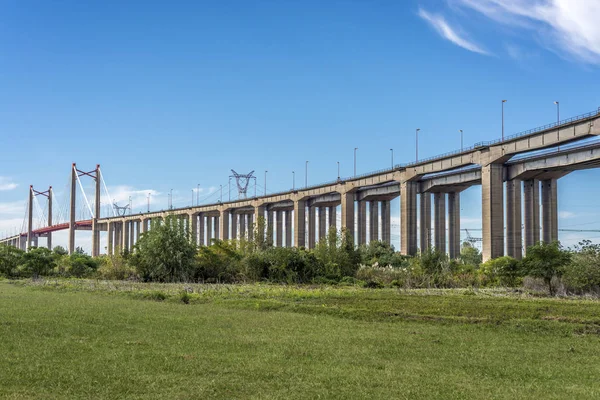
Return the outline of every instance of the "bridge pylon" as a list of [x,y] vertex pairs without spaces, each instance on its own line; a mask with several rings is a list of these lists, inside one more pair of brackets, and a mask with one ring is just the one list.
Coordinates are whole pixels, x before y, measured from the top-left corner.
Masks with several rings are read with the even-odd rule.
[[97,164],[95,169],[88,172],[77,169],[76,163],[73,163],[71,173],[71,187],[69,225],[69,246],[68,250],[69,254],[73,254],[75,250],[76,210],[76,204],[77,182],[81,176],[88,176],[95,180],[95,193],[94,210],[92,213],[92,256],[96,257],[99,255],[100,247],[100,233],[98,223],[100,216],[101,173],[99,164]]

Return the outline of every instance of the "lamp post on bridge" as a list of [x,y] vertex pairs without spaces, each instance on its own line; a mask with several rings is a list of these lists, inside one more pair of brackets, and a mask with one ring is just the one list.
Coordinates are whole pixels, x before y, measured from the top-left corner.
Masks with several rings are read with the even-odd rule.
[[307,179],[308,169],[308,165],[309,161],[307,160],[305,163],[305,188],[309,187],[308,186]]
[[295,190],[295,171],[292,171],[293,179],[293,186],[292,190]]
[[504,141],[504,103],[505,103],[508,101],[504,99],[503,101],[502,99],[502,141]]
[[416,139],[416,162],[418,162],[418,134],[421,129],[419,128],[417,128],[416,131],[416,137],[415,135]]
[[197,187],[197,204],[199,207],[199,195],[200,185],[198,182]]
[[268,170],[265,170],[264,187],[264,194],[266,197],[267,191],[267,176]]
[[359,147],[355,147],[354,150],[354,177],[356,177],[356,156],[358,148]]
[[[560,123],[560,116],[559,105],[559,101],[554,101],[555,106],[556,104],[557,116],[557,141],[561,140],[560,139],[560,134],[559,136],[560,131],[559,127]],[[560,144],[559,142],[557,150],[560,151]]]
[[391,156],[391,169],[394,169],[394,157],[393,148],[390,148]]
[[462,152],[464,147],[463,146],[463,130],[461,129],[459,130],[461,137],[461,152]]
[[339,182],[340,178],[340,163],[341,162],[337,161],[337,179]]
[[147,212],[150,212],[150,198],[151,194],[149,191],[147,198]]

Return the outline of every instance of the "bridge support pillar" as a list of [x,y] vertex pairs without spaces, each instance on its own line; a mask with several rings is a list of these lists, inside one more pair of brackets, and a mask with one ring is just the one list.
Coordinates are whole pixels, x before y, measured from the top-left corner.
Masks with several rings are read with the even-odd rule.
[[460,192],[450,192],[448,195],[448,233],[449,255],[450,259],[457,259],[460,255],[461,246],[460,235]]
[[361,245],[365,245],[367,241],[367,202],[359,199],[358,204],[358,228],[357,226],[358,236],[357,241],[359,246]]
[[136,238],[135,230],[136,226],[136,221],[134,220],[130,220],[129,223],[129,231],[130,235],[129,248],[130,252],[132,252],[135,244]]
[[355,211],[354,207],[355,197],[354,193],[350,192],[341,192],[341,229],[350,235],[352,243],[354,244],[355,232]]
[[268,246],[272,246],[274,242],[274,212],[271,210],[267,209],[267,225],[266,238],[266,242]]
[[309,206],[308,209],[309,209],[308,228],[308,247],[309,249],[313,249],[315,248],[316,240],[316,207],[312,206]]
[[434,193],[433,197],[434,201],[434,246],[437,251],[443,254],[447,253],[446,252],[446,193]]
[[207,215],[206,220],[207,241],[207,246],[210,246],[212,243],[212,239],[214,238],[213,223],[213,216],[211,215]]
[[[266,243],[268,234],[269,226],[272,230],[272,219],[270,222],[268,216],[265,219],[266,206],[263,205],[255,206],[254,219],[256,227],[256,243]],[[250,231],[254,230],[252,226],[251,220],[252,216],[248,215],[248,221],[244,223],[245,227],[245,233],[249,241],[253,237]],[[268,209],[266,213],[269,213]],[[246,218],[246,215],[242,216]]]
[[540,215],[539,204],[539,181],[534,179],[524,181],[524,219],[525,241],[525,254],[527,254],[527,249],[540,241],[540,226],[539,219]]
[[558,218],[557,195],[557,179],[549,179],[541,181],[542,195],[542,227],[543,241],[549,243],[558,240]]
[[129,222],[123,219],[122,224],[122,229],[121,233],[122,241],[122,250],[125,251],[129,251]]
[[300,247],[306,247],[306,204],[305,200],[294,200],[294,245],[299,248]]
[[279,210],[277,211],[276,212],[276,246],[279,247],[283,247],[283,211]]
[[331,206],[329,207],[328,208],[328,219],[329,227],[336,228],[337,226],[337,206]]
[[214,234],[213,238],[218,240],[219,239],[221,238],[221,234],[220,230],[221,224],[221,219],[222,219],[220,215],[215,215],[217,216],[214,216],[213,224]]
[[[247,221],[246,224],[246,231],[248,240],[252,241],[254,237],[255,230],[257,226],[257,218],[255,214],[246,214]],[[264,235],[264,231],[260,234]],[[263,228],[264,230],[264,226],[263,224]]]
[[381,213],[382,235],[382,241],[388,244],[391,244],[391,219],[390,200],[381,201]]
[[232,211],[231,214],[231,239],[233,240],[237,240],[238,238],[238,231],[239,215]]
[[483,255],[483,261],[503,256],[504,250],[504,222],[503,199],[503,164],[490,164],[481,167],[482,183],[482,201]]
[[220,234],[220,239],[224,241],[230,240],[229,239],[229,232],[230,218],[230,214],[229,210],[222,210],[221,213],[219,221],[220,221],[220,226],[219,230]]
[[200,246],[204,246],[206,244],[205,239],[205,215],[201,213],[199,213],[197,217],[198,240],[197,244]]
[[240,214],[239,217],[239,235],[241,239],[247,239],[246,224],[246,214]]
[[290,210],[286,210],[285,213],[285,246],[288,247],[292,247],[292,211]]
[[76,227],[75,223],[76,217],[76,185],[77,177],[76,164],[73,162],[71,172],[71,182],[70,205],[69,234],[68,249],[68,254],[73,254],[75,251],[75,231]]
[[506,239],[507,255],[516,259],[522,259],[522,218],[521,214],[522,210],[521,202],[522,198],[521,193],[521,180],[515,179],[507,182],[506,185],[506,229]]
[[319,225],[318,229],[319,235],[319,241],[327,239],[326,238],[327,234],[327,230],[326,211],[327,207],[320,207],[318,208],[319,218]]
[[420,210],[419,214],[420,224],[420,249],[421,253],[428,252],[431,248],[431,195],[428,191],[420,194]]
[[107,252],[108,256],[113,255],[113,243],[114,227],[114,223],[109,221],[110,222],[107,222]]
[[379,201],[369,201],[369,241],[375,241],[379,240]]
[[417,226],[416,222],[417,216],[417,182],[405,181],[400,184],[401,202],[401,253],[405,255],[415,255],[417,251]]

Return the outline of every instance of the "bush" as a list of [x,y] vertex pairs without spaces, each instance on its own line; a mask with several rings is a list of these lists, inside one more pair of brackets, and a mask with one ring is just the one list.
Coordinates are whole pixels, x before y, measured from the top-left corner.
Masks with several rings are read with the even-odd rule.
[[113,280],[127,280],[137,278],[136,269],[127,263],[122,255],[117,254],[115,255],[103,256],[98,259],[99,266],[97,270],[97,276],[102,279]]
[[505,256],[489,260],[485,263],[481,265],[478,271],[483,286],[493,286],[500,285],[514,287],[519,285],[524,274],[521,268],[521,264],[515,259],[509,256]]
[[395,252],[394,247],[382,241],[372,241],[367,245],[363,245],[359,247],[360,260],[362,265],[372,265],[377,264],[381,266],[404,267],[408,267],[408,257]]
[[192,278],[196,281],[232,283],[239,280],[241,276],[241,264],[242,254],[236,250],[235,245],[231,242],[224,242],[219,240],[215,240],[212,246],[204,246],[200,248],[196,257],[195,267]]
[[20,267],[20,275],[26,277],[31,277],[36,278],[40,276],[48,275],[53,269],[55,265],[55,260],[54,256],[50,250],[46,248],[32,248],[22,256],[23,263]]
[[19,273],[18,266],[22,263],[24,252],[16,247],[0,244],[0,276],[3,276],[7,278],[12,278],[17,277]]
[[366,266],[362,265],[358,270],[356,274],[356,279],[368,282],[377,282],[383,285],[391,285],[395,281],[397,286],[404,286],[409,282],[410,268],[397,268],[390,266],[380,266],[376,264],[371,266]]
[[553,278],[560,278],[562,275],[566,266],[570,263],[571,258],[571,254],[560,246],[559,242],[546,243],[540,242],[539,244],[532,246],[527,249],[527,256],[522,260],[522,265],[526,273],[530,276],[543,279],[548,288],[550,295],[554,295],[555,291],[553,283]]
[[572,257],[571,263],[563,270],[563,283],[567,291],[578,294],[582,294],[588,292],[600,293],[600,245],[594,245],[588,240],[579,243],[575,248],[575,252]]
[[135,246],[133,254],[129,255],[128,261],[135,267],[138,274],[144,281],[154,281],[167,282],[188,281],[194,274],[196,247],[191,241],[191,236],[177,217],[169,216],[163,222],[159,221],[153,222],[152,227],[149,231],[142,234]]

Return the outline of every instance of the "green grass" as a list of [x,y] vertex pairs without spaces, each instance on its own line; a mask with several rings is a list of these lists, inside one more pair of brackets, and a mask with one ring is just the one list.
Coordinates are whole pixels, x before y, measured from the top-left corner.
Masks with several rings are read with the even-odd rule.
[[264,285],[147,285],[134,283],[60,280],[35,282],[0,282],[0,398],[25,398],[182,398],[253,398],[257,399],[370,398],[400,399],[431,398],[527,398],[600,398],[600,301],[534,298],[504,291],[405,291],[331,287],[291,287]]

